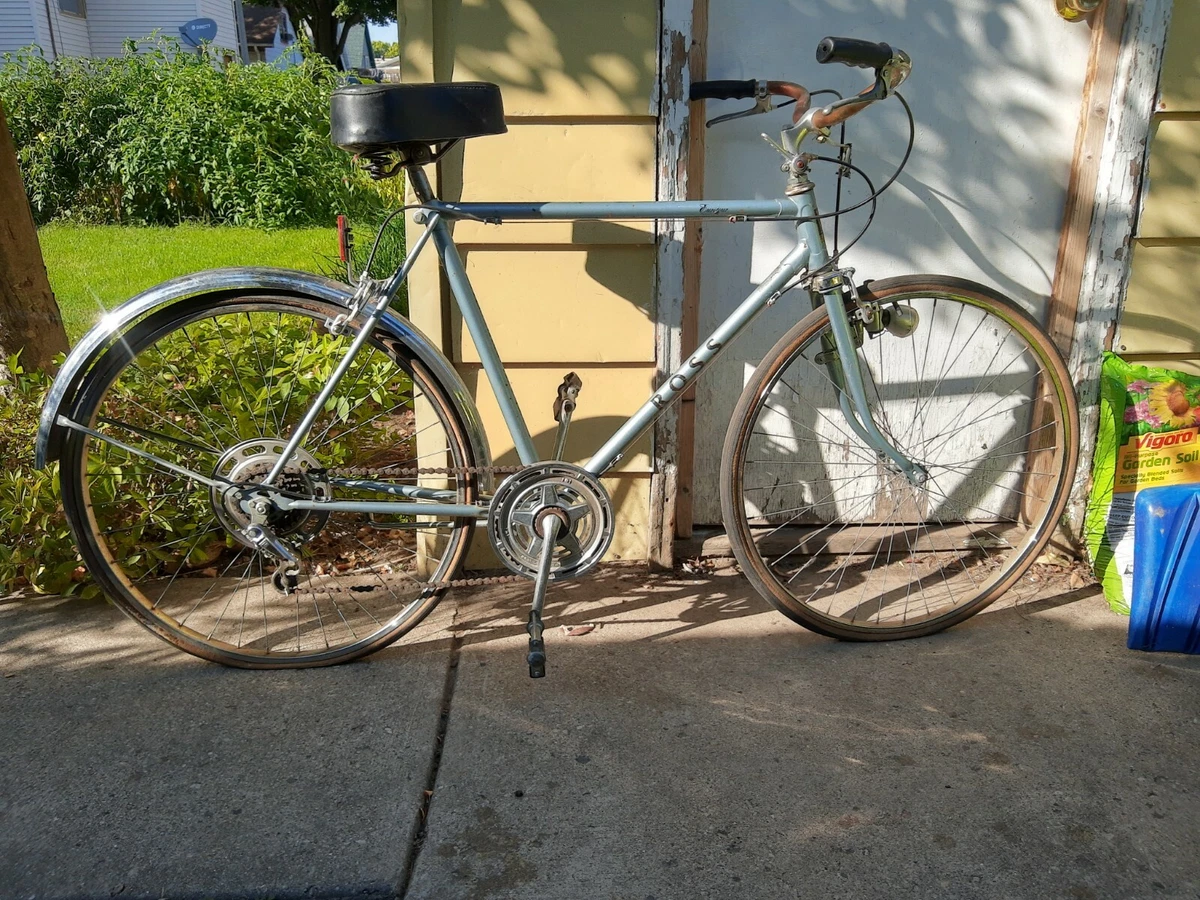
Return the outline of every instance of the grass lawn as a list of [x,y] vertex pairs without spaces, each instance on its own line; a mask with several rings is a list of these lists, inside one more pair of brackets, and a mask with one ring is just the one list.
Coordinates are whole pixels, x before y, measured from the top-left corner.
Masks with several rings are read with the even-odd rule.
[[148,227],[48,225],[38,231],[49,280],[57,298],[68,336],[73,344],[107,311],[143,290],[165,280],[209,268],[250,265],[273,266],[328,273],[337,271],[336,231],[331,228],[286,229],[270,232],[248,228],[184,225],[173,227]]

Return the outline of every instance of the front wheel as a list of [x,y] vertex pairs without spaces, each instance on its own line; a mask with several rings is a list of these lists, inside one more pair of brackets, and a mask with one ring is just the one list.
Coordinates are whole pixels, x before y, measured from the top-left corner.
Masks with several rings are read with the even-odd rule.
[[[64,443],[60,476],[65,510],[89,572],[123,611],[182,650],[223,664],[253,668],[301,667],[345,662],[381,648],[414,627],[440,600],[467,548],[474,522],[468,518],[274,510],[267,525],[294,550],[295,562],[284,563],[251,538],[250,521],[231,493],[211,484],[253,485],[262,481],[281,456],[288,438],[343,356],[354,335],[330,333],[326,323],[344,309],[315,299],[242,293],[183,300],[138,322],[90,369],[70,416],[92,433],[70,429]],[[366,342],[276,485],[304,500],[386,500],[405,492],[463,505],[476,501],[470,440],[449,393],[395,336],[380,330]]]
[[891,444],[928,474],[923,484],[915,484],[856,435],[841,412],[828,314],[819,308],[790,330],[757,368],[741,396],[726,436],[721,487],[722,506],[734,553],[751,583],[787,617],[821,634],[849,640],[889,640],[927,635],[962,621],[992,602],[1021,576],[1048,541],[1065,507],[1078,453],[1076,400],[1068,374],[1054,345],[1037,324],[1010,301],[984,286],[952,277],[916,276],[874,282],[859,295],[880,305],[887,319],[903,325],[873,335],[864,332],[857,356],[875,424]]

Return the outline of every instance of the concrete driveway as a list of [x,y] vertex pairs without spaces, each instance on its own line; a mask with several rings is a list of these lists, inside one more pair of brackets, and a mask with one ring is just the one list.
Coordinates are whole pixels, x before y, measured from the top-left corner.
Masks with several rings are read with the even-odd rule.
[[[897,644],[843,645],[806,632],[773,612],[729,569],[696,579],[614,568],[591,580],[553,587],[548,605],[549,678],[530,682],[523,663],[525,589],[509,586],[450,597],[409,642],[342,668],[279,673],[226,670],[176,652],[107,606],[54,599],[0,602],[0,897],[523,898],[1194,898],[1200,895],[1200,658],[1126,651],[1125,620],[1110,613],[1095,588],[1045,592],[1033,602],[997,607],[940,636]],[[571,637],[558,625],[599,626]]]

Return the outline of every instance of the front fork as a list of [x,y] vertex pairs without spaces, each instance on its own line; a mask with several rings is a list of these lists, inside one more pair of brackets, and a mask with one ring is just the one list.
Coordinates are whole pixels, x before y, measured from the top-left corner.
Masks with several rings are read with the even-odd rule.
[[851,322],[850,311],[856,302],[856,293],[850,278],[851,270],[840,270],[823,277],[812,294],[814,309],[819,297],[828,314],[831,330],[821,335],[821,351],[816,360],[824,366],[837,392],[839,406],[849,427],[865,443],[886,459],[915,486],[923,485],[929,476],[926,469],[903,454],[878,429],[870,408],[858,352],[863,340],[864,327],[861,321]]

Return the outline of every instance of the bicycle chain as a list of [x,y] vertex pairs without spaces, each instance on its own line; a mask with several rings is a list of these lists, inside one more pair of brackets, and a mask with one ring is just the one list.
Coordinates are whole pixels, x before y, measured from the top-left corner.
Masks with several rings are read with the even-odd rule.
[[452,467],[426,467],[375,469],[367,467],[350,467],[324,470],[326,474],[341,477],[389,477],[423,475],[428,474],[449,475],[460,474],[464,475],[487,474],[514,474],[532,467],[523,466],[474,466]]
[[[347,467],[324,470],[326,476],[352,478],[389,478],[428,475],[461,475],[465,476],[489,474],[502,475],[515,474],[531,467],[520,465],[512,466],[425,467],[377,469],[366,467]],[[529,579],[517,574],[508,574],[425,582],[421,583],[436,589],[447,589],[459,587],[475,587],[522,583],[529,583]],[[376,573],[377,577],[383,578],[382,574]],[[302,592],[304,588],[296,588]]]

